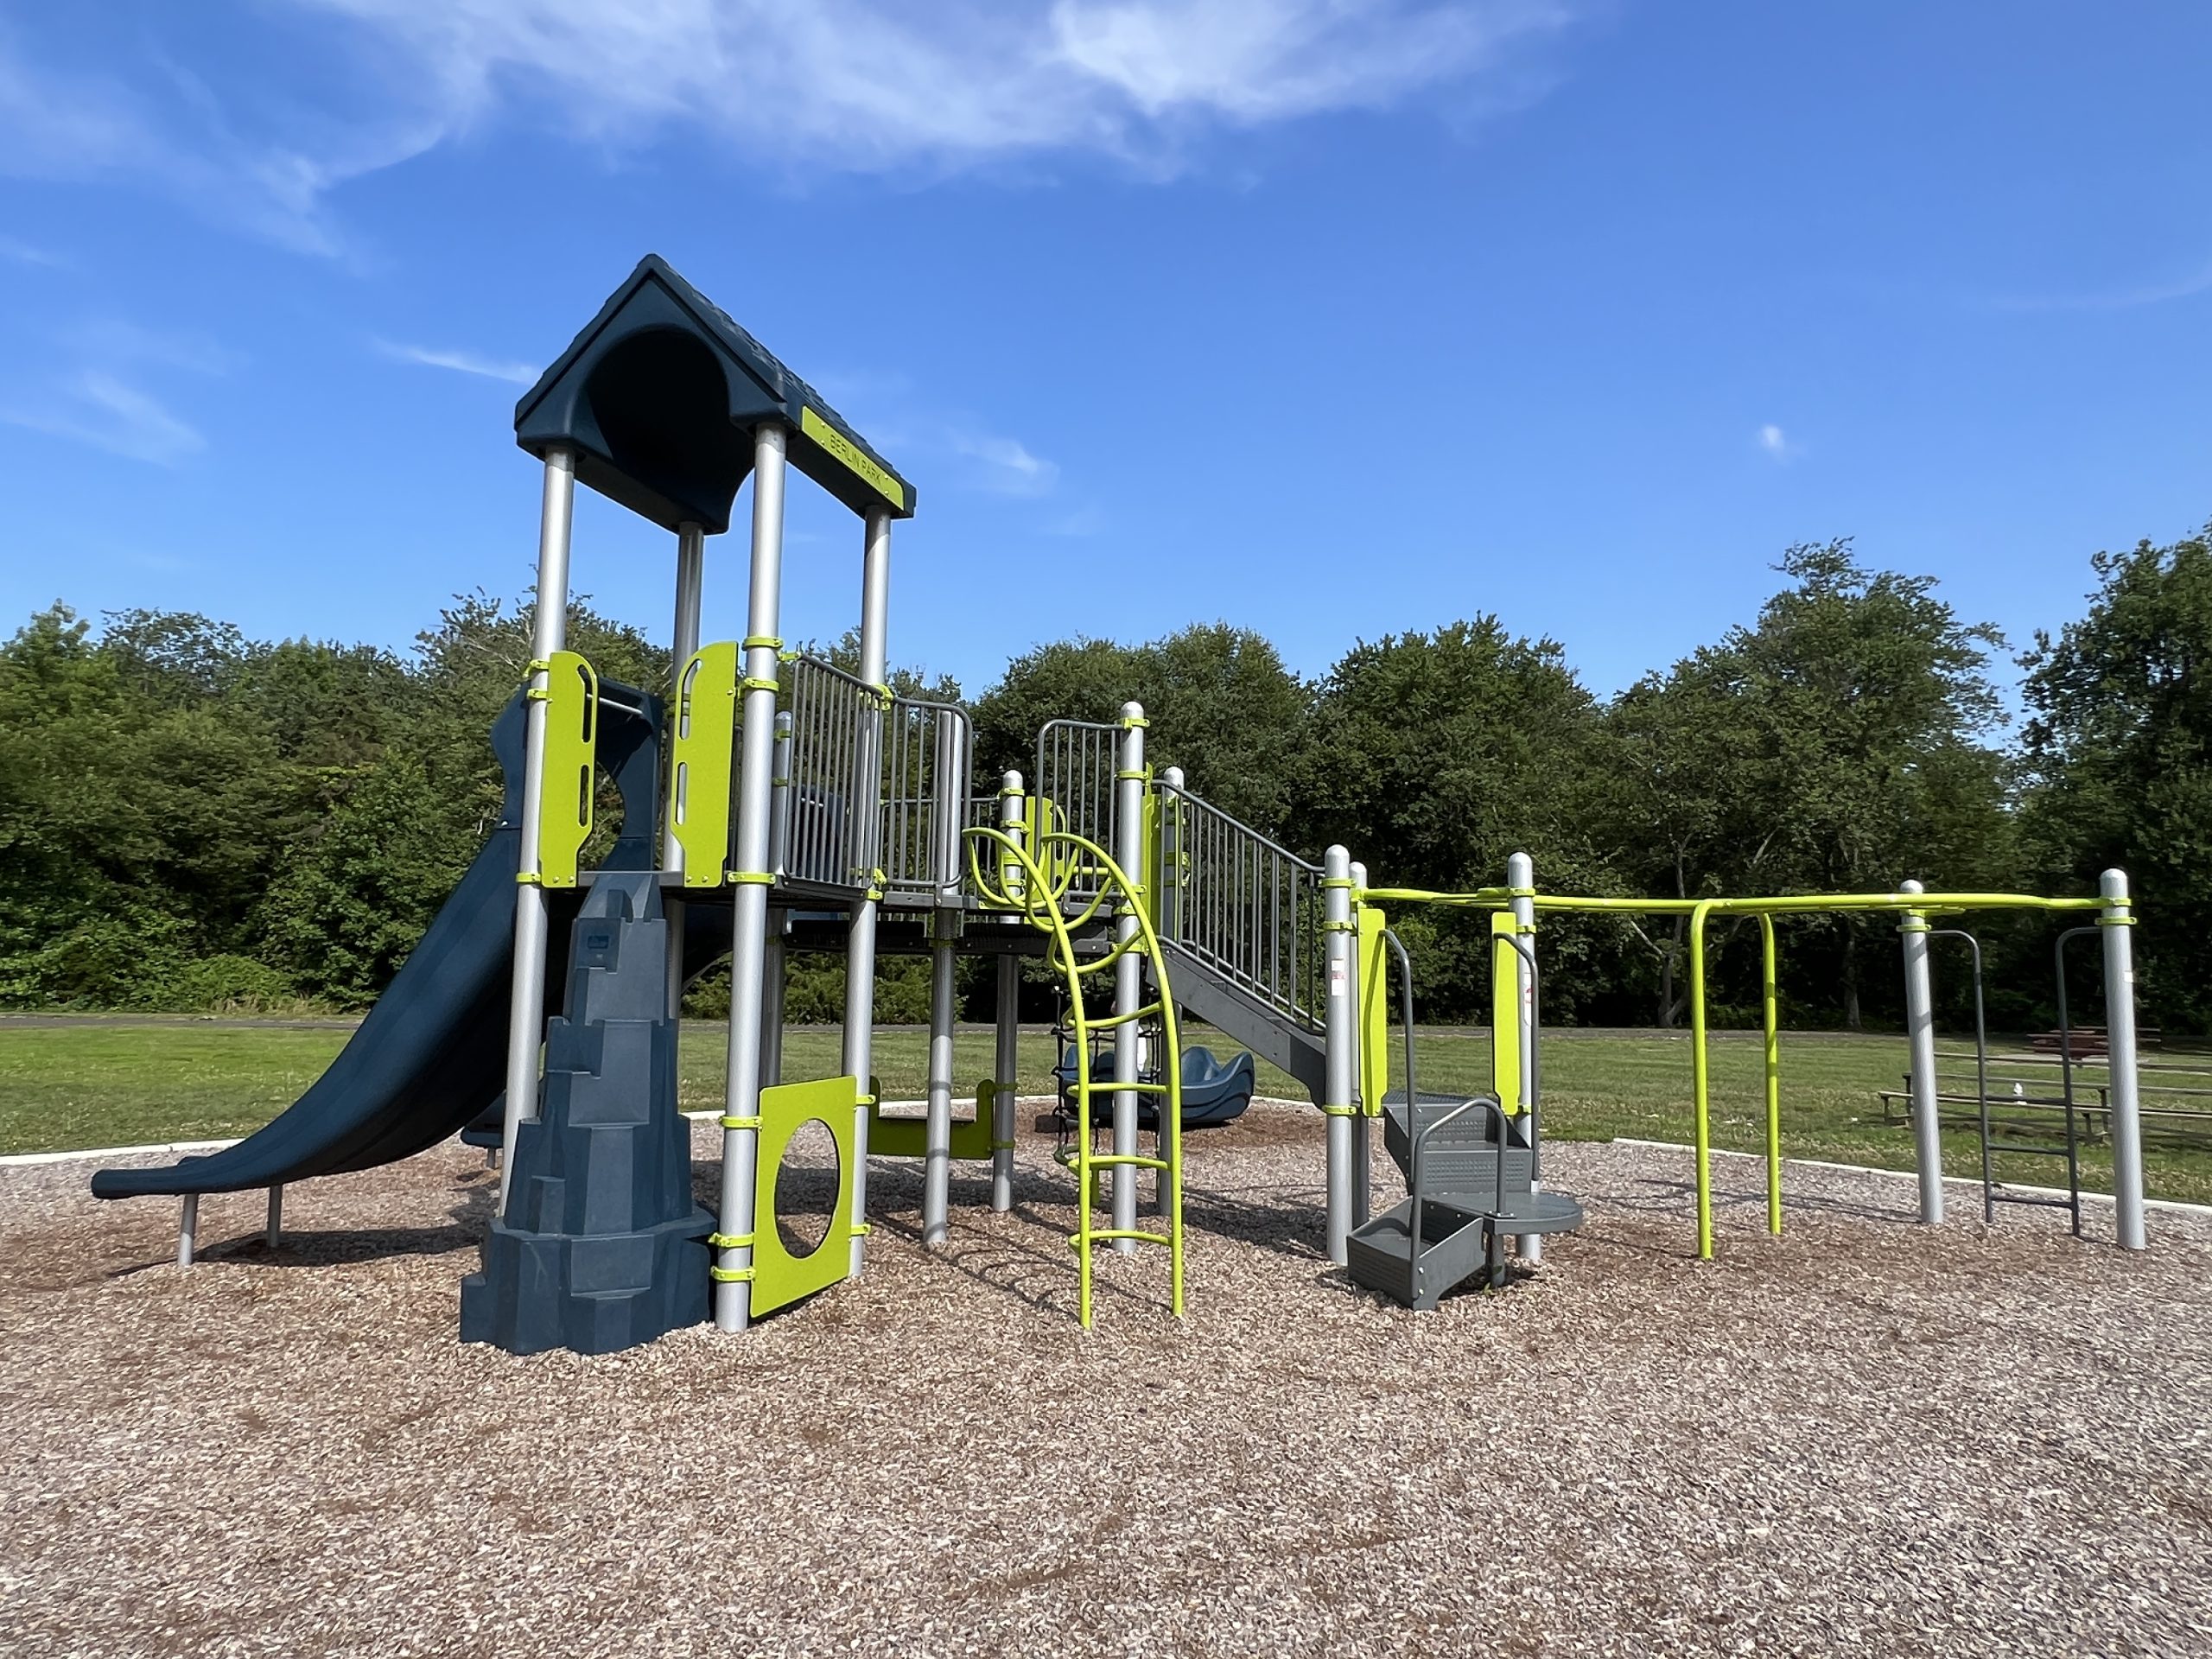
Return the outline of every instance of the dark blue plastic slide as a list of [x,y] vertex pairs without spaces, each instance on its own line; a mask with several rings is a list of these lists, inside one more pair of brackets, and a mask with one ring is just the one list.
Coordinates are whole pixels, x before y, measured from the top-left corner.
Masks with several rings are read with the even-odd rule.
[[[283,1115],[231,1147],[164,1167],[106,1169],[94,1175],[91,1190],[100,1198],[220,1192],[263,1187],[391,1163],[436,1145],[477,1118],[502,1094],[511,982],[522,740],[521,700],[517,698],[494,724],[491,740],[507,777],[507,797],[501,819],[411,955],[327,1071]],[[636,868],[651,863],[657,702],[612,683],[601,685],[599,758],[624,791],[625,833],[607,863]],[[583,892],[552,890],[545,1007],[559,1012],[569,953],[568,936]],[[728,912],[688,906],[687,972],[695,972],[728,949]]]
[[[503,1089],[518,830],[505,827],[493,832],[424,937],[333,1064],[296,1103],[268,1125],[231,1147],[166,1167],[105,1169],[93,1177],[92,1191],[101,1198],[239,1191],[387,1164],[425,1149],[458,1131]],[[573,892],[556,912],[548,963],[556,981],[566,963],[565,935],[575,907]]]

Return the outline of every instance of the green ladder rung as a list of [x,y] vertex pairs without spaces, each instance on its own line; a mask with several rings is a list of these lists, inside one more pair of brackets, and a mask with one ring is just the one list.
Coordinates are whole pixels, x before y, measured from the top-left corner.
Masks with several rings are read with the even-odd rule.
[[1100,1241],[1130,1240],[1157,1244],[1173,1249],[1174,1240],[1169,1236],[1141,1230],[1122,1230],[1109,1229],[1091,1230],[1070,1238],[1071,1248],[1080,1251]]
[[1170,1092],[1171,1085],[1164,1083],[1119,1083],[1109,1080],[1100,1080],[1095,1082],[1078,1084],[1075,1091],[1079,1100],[1086,1103],[1093,1094],[1136,1093],[1165,1095]]
[[1092,1169],[1122,1166],[1164,1170],[1169,1167],[1166,1160],[1136,1154],[1096,1154],[1087,1159],[1088,1166]]
[[1086,1019],[1083,1023],[1085,1031],[1112,1028],[1161,1014],[1160,1003],[1155,1002],[1128,1013],[1110,1015],[1097,1019]]

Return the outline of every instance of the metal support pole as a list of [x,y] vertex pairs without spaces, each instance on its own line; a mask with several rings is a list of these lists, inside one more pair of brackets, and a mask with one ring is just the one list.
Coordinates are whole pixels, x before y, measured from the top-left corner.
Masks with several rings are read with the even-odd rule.
[[[1531,1141],[1541,1140],[1541,1126],[1534,1120],[1532,1103],[1535,1099],[1536,1043],[1540,1035],[1535,1023],[1535,988],[1529,963],[1516,951],[1514,956],[1520,1097],[1524,1112],[1531,1112]],[[1523,852],[1509,855],[1506,882],[1512,893],[1511,910],[1516,929],[1534,948],[1535,912],[1533,859]],[[1532,1266],[1541,1263],[1542,1239],[1541,1233],[1516,1236],[1516,1250],[1521,1259]],[[1541,1170],[1536,1164],[1540,1150],[1532,1156],[1531,1193],[1541,1191]]]
[[[992,1163],[991,1208],[998,1213],[1012,1210],[1015,1128],[1018,1100],[1020,958],[1010,952],[1000,955],[997,964],[994,1076],[996,1084],[991,1130]],[[1024,800],[1022,776],[1017,770],[1003,774],[998,821],[1002,833],[1018,844],[1024,841]]]
[[[1142,880],[1142,823],[1145,788],[1145,722],[1141,704],[1132,702],[1122,704],[1116,789],[1115,844],[1109,852],[1132,882]],[[1141,1033],[1134,1016],[1142,1004],[1142,963],[1135,950],[1128,949],[1116,963],[1115,1014],[1123,1020],[1115,1027],[1114,1080],[1117,1084],[1139,1082],[1141,1065]],[[1127,1234],[1136,1226],[1139,1172],[1132,1164],[1115,1164],[1111,1188],[1112,1229]],[[1117,1090],[1112,1096],[1112,1147],[1117,1158],[1138,1154],[1138,1095],[1134,1090]],[[1125,912],[1116,922],[1116,943],[1126,944],[1141,931],[1136,915]],[[1135,1240],[1122,1236],[1113,1241],[1113,1249],[1124,1255],[1135,1252]],[[1161,1145],[1166,1141],[1162,1118]]]
[[770,910],[764,957],[762,996],[761,1087],[775,1087],[782,1082],[785,1012],[788,975],[787,949],[788,912],[780,907]]
[[931,1012],[925,1097],[923,1240],[925,1248],[942,1244],[949,1236],[949,1200],[956,1001],[956,978],[962,817],[966,804],[959,726],[950,719],[939,719],[935,724],[931,845],[936,905],[932,912]]
[[[1910,1063],[1910,1084],[1918,1169],[1921,1220],[1929,1225],[1944,1220],[1941,1134],[1936,1071],[1934,1022],[1926,916],[1918,911],[1907,911],[1901,923],[1906,1020]],[[1917,880],[1902,882],[1900,892],[1916,895],[1926,890]]]
[[[1363,1009],[1371,989],[1364,985],[1362,975],[1363,965],[1356,947],[1351,955],[1351,1002],[1353,1008],[1355,1103],[1358,1109],[1351,1120],[1351,1192],[1350,1225],[1355,1230],[1370,1220],[1372,1175],[1371,1121],[1357,1084],[1363,1077],[1364,1022],[1357,1012]],[[1355,893],[1365,888],[1369,878],[1365,864],[1355,861],[1349,866]]]
[[1768,1224],[1770,1234],[1779,1236],[1783,1230],[1783,1183],[1780,1116],[1778,964],[1774,918],[1763,913],[1759,918],[1762,944],[1762,1004],[1763,1013],[1765,1147],[1767,1161]]
[[[783,1082],[785,1009],[788,980],[787,940],[790,930],[790,912],[779,906],[770,909],[763,992],[762,1087],[773,1087]],[[788,710],[777,713],[772,768],[769,870],[780,874],[786,864],[791,820],[793,716]]]
[[[848,941],[846,997],[842,1045],[843,1071],[857,1079],[861,1100],[856,1104],[853,1139],[855,1152],[849,1232],[849,1273],[857,1277],[864,1264],[868,1182],[868,1096],[871,1092],[873,1019],[878,913],[878,899],[866,893],[853,901]],[[859,676],[866,683],[881,689],[887,682],[887,619],[891,519],[887,509],[871,508],[865,516]],[[867,798],[856,802],[856,861],[871,873],[880,861],[882,720],[879,710],[864,726],[859,792]]]
[[[690,658],[699,649],[702,598],[704,531],[697,524],[685,524],[679,530],[671,648],[672,686],[666,714],[667,729],[663,733],[665,774],[672,778],[675,734],[683,717],[683,676]],[[663,887],[663,901],[668,936],[668,1011],[671,1018],[679,1020],[684,985],[686,907],[680,886]],[[683,871],[683,850],[676,835],[671,797],[664,791],[662,869],[677,876]]]
[[272,1250],[281,1244],[283,1234],[283,1185],[279,1182],[268,1188],[267,1211],[264,1233],[264,1244]]
[[739,1332],[749,1324],[760,1112],[760,1061],[772,802],[787,434],[780,425],[765,424],[755,429],[751,561],[739,775],[736,780],[734,918],[719,1230],[716,1250],[714,1315],[719,1330]]
[[2100,893],[2105,903],[2099,918],[2102,936],[2107,1010],[2109,1129],[2112,1144],[2117,1241],[2123,1249],[2139,1250],[2146,1248],[2134,975],[2132,953],[2132,913],[2127,876],[2120,869],[2107,869],[2100,877]]
[[200,1196],[197,1192],[181,1195],[181,1201],[176,1262],[179,1268],[190,1268],[194,1262]]
[[1351,861],[1346,848],[1332,844],[1324,855],[1325,921],[1327,985],[1325,1014],[1325,1084],[1322,1107],[1326,1120],[1326,1245],[1330,1261],[1339,1267],[1347,1262],[1351,1211],[1352,1126],[1356,1086],[1357,1008],[1353,996],[1352,963],[1357,952],[1351,934]]
[[[538,881],[545,743],[547,671],[535,667],[526,679],[525,747],[499,1171],[499,1213],[505,1213],[519,1123],[537,1116],[549,925],[546,899]],[[554,448],[545,456],[541,514],[541,531],[531,652],[533,663],[544,663],[564,645],[575,480],[575,456],[565,448]]]

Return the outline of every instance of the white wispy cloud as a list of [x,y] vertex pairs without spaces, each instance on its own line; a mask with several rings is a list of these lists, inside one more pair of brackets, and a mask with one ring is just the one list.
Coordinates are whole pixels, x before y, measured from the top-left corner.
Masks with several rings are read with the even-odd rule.
[[33,406],[0,407],[0,422],[86,443],[129,459],[174,467],[207,447],[201,432],[168,410],[150,393],[102,369],[86,369],[52,388]]
[[976,483],[990,493],[1020,497],[1036,497],[1050,493],[1059,479],[1058,465],[1037,456],[1016,439],[956,431],[948,434],[947,444],[953,453],[971,463],[969,469]]
[[1787,461],[1796,459],[1803,454],[1802,446],[1790,439],[1781,426],[1770,423],[1760,425],[1756,435],[1756,444],[1761,451],[1777,461]]
[[64,257],[48,249],[9,236],[0,235],[0,259],[11,264],[65,271],[73,268],[70,261]]
[[1995,302],[1999,310],[2029,313],[2121,310],[2165,303],[2212,292],[2212,260],[2207,260],[2193,269],[2166,278],[2074,293],[2000,296]]
[[946,171],[1014,156],[1084,152],[1114,156],[1152,174],[1172,172],[1205,132],[1426,101],[1447,118],[1512,101],[1497,93],[1528,84],[1528,59],[1574,19],[1587,0],[276,0],[294,74],[286,85],[198,75],[175,61],[191,49],[181,23],[168,56],[118,51],[75,63],[31,60],[17,32],[0,35],[0,172],[48,178],[131,180],[188,200],[201,211],[304,251],[340,252],[344,240],[325,200],[333,187],[504,121],[551,129],[617,150],[677,135],[757,168]]
[[468,350],[449,350],[378,340],[376,348],[383,354],[396,360],[464,373],[524,386],[536,383],[541,370],[521,361],[493,359]]

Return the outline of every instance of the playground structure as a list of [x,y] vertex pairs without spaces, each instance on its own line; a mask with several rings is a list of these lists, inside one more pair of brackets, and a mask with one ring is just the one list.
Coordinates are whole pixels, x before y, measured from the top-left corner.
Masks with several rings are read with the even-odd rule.
[[[2095,910],[2105,940],[2119,1232],[2128,1249],[2144,1243],[2126,882],[2113,872],[2100,899],[1917,893],[1666,901],[1547,895],[1517,857],[1503,887],[1462,894],[1373,887],[1342,846],[1310,862],[1209,804],[1147,756],[1144,709],[1130,702],[1113,722],[1052,720],[1039,734],[1032,768],[978,792],[967,710],[890,689],[887,652],[891,526],[915,512],[914,489],[809,386],[664,264],[649,256],[519,403],[516,438],[544,467],[537,593],[568,594],[574,488],[581,481],[675,536],[674,677],[664,695],[605,683],[565,645],[565,606],[540,598],[526,682],[493,732],[508,785],[503,817],[444,912],[331,1071],[289,1112],[231,1149],[163,1169],[102,1171],[95,1193],[181,1197],[180,1261],[189,1261],[199,1194],[266,1187],[273,1237],[286,1183],[403,1159],[497,1111],[499,1192],[482,1271],[463,1283],[461,1334],[518,1351],[620,1349],[709,1318],[726,1332],[865,1270],[870,1156],[919,1160],[925,1246],[946,1240],[953,1162],[988,1163],[991,1208],[1014,1207],[1018,985],[1024,960],[1046,961],[1066,988],[1064,1163],[1075,1185],[1078,1318],[1091,1322],[1096,1252],[1166,1249],[1173,1310],[1183,1311],[1183,1134],[1233,1096],[1236,1066],[1186,1069],[1180,1016],[1197,1017],[1294,1077],[1323,1116],[1327,1257],[1367,1288],[1423,1308],[1467,1280],[1503,1283],[1508,1245],[1526,1262],[1583,1212],[1542,1182],[1536,919],[1545,911],[1681,912],[1689,917],[1700,1255],[1713,1253],[1702,949],[1710,916],[1757,915],[1765,945],[1770,1225],[1782,1225],[1775,917],[1813,911],[1895,910],[1903,919],[1923,1220],[1942,1218],[1927,958],[1929,917],[1988,907]],[[1410,963],[1382,908],[1422,903],[1489,910],[1493,991],[1491,1090],[1474,1097],[1420,1093],[1412,1044]],[[859,648],[854,670],[785,649],[780,624],[785,486],[794,468],[861,519]],[[720,1190],[712,1215],[692,1200],[690,1130],[676,1108],[676,1033],[683,985],[727,950],[731,964]],[[871,1068],[875,966],[887,951],[925,952],[931,984],[925,1114],[920,1122],[883,1116]],[[838,1076],[786,1082],[780,1045],[785,964],[794,950],[841,952],[847,987]],[[837,1149],[836,1221],[816,1249],[795,1253],[774,1225],[784,1150],[810,1123]],[[995,961],[996,1050],[968,1121],[957,1122],[952,1037],[959,958]],[[700,640],[707,539],[727,531],[745,480],[752,480],[747,634],[738,642]],[[595,868],[585,865],[602,772],[621,797],[621,831]],[[1376,1122],[1407,1196],[1382,1214],[1368,1213]],[[1394,1090],[1388,989],[1395,969],[1406,1047]]]

